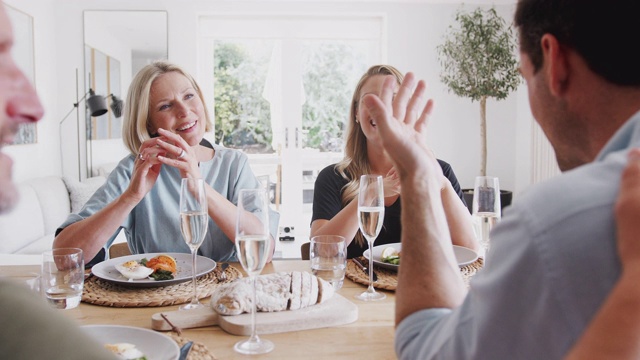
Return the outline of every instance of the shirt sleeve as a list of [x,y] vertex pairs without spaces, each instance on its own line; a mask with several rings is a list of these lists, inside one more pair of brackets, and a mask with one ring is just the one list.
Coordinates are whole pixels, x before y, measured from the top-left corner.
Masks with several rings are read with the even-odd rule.
[[[131,177],[131,170],[134,160],[133,156],[128,156],[121,160],[115,169],[111,172],[106,181],[89,199],[82,209],[77,213],[71,213],[64,222],[60,225],[56,231],[56,236],[69,225],[85,219],[101,210],[118,197],[125,191],[129,184]],[[129,215],[121,226],[106,243],[106,247],[110,246],[122,227],[127,228],[131,221]]]
[[437,160],[442,169],[444,175],[449,181],[464,205],[467,206],[461,187],[453,170],[450,164],[442,160],[438,159]]
[[316,179],[314,186],[314,192],[312,222],[318,219],[331,220],[335,215],[341,211],[342,207],[342,202],[341,198],[342,194],[342,188],[347,182],[335,171],[335,165],[329,165],[321,171]]
[[[230,201],[237,206],[240,189],[259,189],[262,185],[257,179],[250,167],[247,156],[239,152],[240,155],[238,159],[238,173],[235,185],[233,188],[232,197]],[[269,226],[271,235],[277,242],[278,238],[279,213],[271,208],[271,205],[269,208]]]
[[[536,245],[536,237],[530,230],[523,214],[505,217],[492,234],[492,246],[483,269],[477,273],[471,281],[469,291],[462,305],[454,309],[428,309],[417,312],[405,318],[397,328],[395,347],[398,359],[502,359],[508,353],[514,359],[536,359],[549,358],[550,353],[562,353],[562,348],[568,345],[563,340],[567,331],[565,317],[558,305],[557,292],[551,283],[548,268]],[[554,345],[559,349],[551,349]]]

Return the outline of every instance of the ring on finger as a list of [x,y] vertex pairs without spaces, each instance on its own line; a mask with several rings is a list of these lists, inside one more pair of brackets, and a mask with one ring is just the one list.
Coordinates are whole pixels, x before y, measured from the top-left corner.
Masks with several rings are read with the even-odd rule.
[[185,155],[185,150],[183,149],[181,149],[181,151],[179,155],[178,154],[177,159],[180,159],[184,157]]
[[139,152],[138,157],[141,161],[145,161],[144,160],[142,153],[140,153]]

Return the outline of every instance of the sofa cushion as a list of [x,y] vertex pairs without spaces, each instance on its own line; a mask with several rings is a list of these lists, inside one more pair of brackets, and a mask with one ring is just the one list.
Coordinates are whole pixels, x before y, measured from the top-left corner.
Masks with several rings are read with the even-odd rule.
[[50,248],[55,230],[67,217],[70,211],[70,205],[69,196],[65,185],[60,177],[49,176],[26,181],[18,185],[20,198],[15,208],[10,212],[0,216],[0,253],[17,253],[41,254],[44,242],[49,241],[47,248]]
[[[78,213],[94,193],[99,188],[106,182],[106,178],[101,176],[95,176],[97,177],[88,178],[81,182],[71,178],[65,177],[63,179],[68,190],[71,203],[71,213]],[[62,224],[61,221],[58,225]]]
[[44,233],[41,237],[48,234],[54,234],[56,229],[65,221],[69,214],[71,207],[67,188],[60,177],[53,176],[31,179],[25,183],[32,187],[36,193],[42,210],[44,229]]

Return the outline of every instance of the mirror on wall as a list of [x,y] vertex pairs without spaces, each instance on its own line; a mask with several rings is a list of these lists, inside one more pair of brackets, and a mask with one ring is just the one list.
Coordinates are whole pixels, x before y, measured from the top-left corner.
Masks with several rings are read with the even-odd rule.
[[125,100],[128,87],[133,77],[142,67],[151,62],[168,58],[168,16],[166,11],[86,10],[84,14],[84,76],[85,92],[92,88],[95,93],[106,97],[108,111],[103,115],[92,118],[88,112],[85,116],[86,121],[87,157],[87,176],[106,175],[117,162],[128,153],[122,142],[122,115],[113,110],[112,103],[118,100]]

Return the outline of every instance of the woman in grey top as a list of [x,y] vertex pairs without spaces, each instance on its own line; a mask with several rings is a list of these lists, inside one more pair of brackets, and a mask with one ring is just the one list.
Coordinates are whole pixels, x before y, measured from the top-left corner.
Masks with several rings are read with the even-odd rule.
[[[120,228],[124,229],[132,253],[175,252],[191,252],[181,236],[178,205],[181,178],[203,178],[206,183],[209,219],[208,231],[198,253],[218,261],[236,260],[234,243],[236,208],[239,190],[261,187],[249,166],[247,157],[241,152],[213,145],[202,137],[212,127],[200,88],[192,77],[178,66],[167,62],[156,62],[143,68],[132,81],[126,99],[123,139],[131,154],[124,158],[112,172],[105,183],[91,198],[79,213],[70,215],[60,227],[53,248],[76,247],[83,249],[88,262],[106,245],[110,245]],[[270,219],[272,257],[279,215],[271,210]]]

